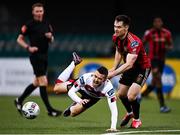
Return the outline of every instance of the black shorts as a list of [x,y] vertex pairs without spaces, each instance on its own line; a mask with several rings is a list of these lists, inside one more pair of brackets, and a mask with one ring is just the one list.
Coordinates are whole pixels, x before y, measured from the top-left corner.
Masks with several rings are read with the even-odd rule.
[[30,57],[30,61],[33,68],[34,73],[36,76],[37,77],[42,76],[47,74],[48,59],[47,55],[41,54],[37,54],[35,55],[31,55]]
[[81,98],[84,99],[89,99],[89,102],[83,105],[83,107],[87,109],[88,108],[92,106],[97,103],[100,99],[101,98],[95,98],[91,96],[90,96],[85,92],[82,90],[77,91],[81,94]]
[[157,68],[158,68],[158,69],[162,75],[163,72],[164,66],[165,65],[165,61],[157,60],[158,59],[155,59],[151,60],[152,69]]
[[127,86],[131,86],[133,84],[131,83],[136,83],[140,85],[141,86],[143,86],[147,79],[150,73],[151,69],[151,68],[142,69],[138,68],[134,68],[130,69],[123,73],[123,74],[119,82],[121,83],[119,84],[123,84]]

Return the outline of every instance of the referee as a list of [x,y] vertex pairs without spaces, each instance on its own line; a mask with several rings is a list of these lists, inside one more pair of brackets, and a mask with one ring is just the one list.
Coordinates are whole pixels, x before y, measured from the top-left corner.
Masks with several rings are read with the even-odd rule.
[[[35,76],[33,83],[29,84],[26,88],[22,94],[22,95],[15,99],[15,105],[18,111],[22,114],[21,107],[22,109],[22,104],[26,97],[28,97],[38,86],[40,89],[40,94],[43,101],[47,109],[49,117],[50,116],[51,116],[55,117],[60,115],[61,111],[56,110],[52,108],[49,102],[47,93],[46,88],[48,84],[48,81],[46,76],[47,72],[48,58],[48,47],[50,42],[53,42],[54,38],[53,35],[53,31],[51,26],[44,18],[44,8],[43,4],[39,3],[36,3],[32,5],[32,11],[33,19],[24,24],[21,28],[20,34],[18,36],[17,40],[18,44],[28,51],[31,64],[32,65]],[[30,42],[30,45],[29,43],[25,41],[24,37],[25,37],[27,36]]]

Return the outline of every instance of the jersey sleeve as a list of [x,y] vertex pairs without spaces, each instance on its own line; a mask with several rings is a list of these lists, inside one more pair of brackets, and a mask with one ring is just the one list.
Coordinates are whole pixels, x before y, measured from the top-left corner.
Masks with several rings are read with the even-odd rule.
[[116,129],[118,116],[118,111],[116,101],[112,102],[111,103],[111,99],[109,98],[107,98],[110,111],[111,111],[111,127],[109,128]]
[[68,92],[68,96],[74,101],[78,103],[80,103],[82,99],[79,97],[78,96],[76,93],[78,91],[79,91],[80,88],[79,87],[74,85]]
[[83,75],[79,77],[80,78],[76,81],[76,85],[79,87],[84,87],[85,83],[86,85],[86,79],[92,74],[89,73],[87,73]]
[[130,54],[137,54],[138,55],[140,51],[142,44],[143,43],[139,40],[134,40],[136,41],[132,41],[130,44],[129,51]]
[[29,27],[29,23],[26,23],[22,25],[19,33],[20,34],[24,36],[28,35]]
[[169,46],[173,46],[173,42],[171,32],[169,31],[168,30],[167,35],[166,39],[167,37],[167,42]]
[[143,37],[143,42],[147,42],[149,40],[150,36],[150,30],[146,30]]
[[112,82],[111,84],[110,80],[108,80],[108,83],[107,83],[105,88],[104,88],[106,92],[105,91],[105,95],[107,98],[111,98],[115,96],[115,89],[113,87]]

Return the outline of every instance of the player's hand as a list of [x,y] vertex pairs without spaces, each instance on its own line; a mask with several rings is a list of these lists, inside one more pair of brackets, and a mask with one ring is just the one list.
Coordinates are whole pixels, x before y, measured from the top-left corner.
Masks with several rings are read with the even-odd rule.
[[85,104],[89,102],[89,100],[87,99],[82,99],[80,103],[84,105]]
[[114,77],[114,72],[112,71],[110,72],[108,72],[108,77],[106,78],[110,79]]
[[107,129],[106,132],[118,132],[119,130],[118,129],[110,128],[111,129]]
[[53,36],[51,32],[46,32],[48,33],[45,33],[46,38],[51,39]]
[[37,47],[28,47],[28,51],[31,53],[33,53],[39,50],[38,49]]

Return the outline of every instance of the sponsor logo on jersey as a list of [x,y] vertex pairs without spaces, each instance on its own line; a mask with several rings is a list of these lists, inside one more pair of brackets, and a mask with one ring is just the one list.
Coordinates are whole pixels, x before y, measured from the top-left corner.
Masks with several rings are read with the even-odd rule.
[[131,44],[132,49],[133,48],[139,45],[140,44],[136,41],[133,41]]

